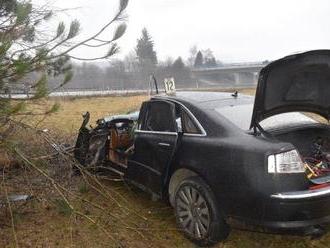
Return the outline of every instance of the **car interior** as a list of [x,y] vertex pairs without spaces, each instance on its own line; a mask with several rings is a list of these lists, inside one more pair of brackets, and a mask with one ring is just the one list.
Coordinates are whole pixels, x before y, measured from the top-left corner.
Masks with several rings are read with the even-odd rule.
[[120,120],[117,122],[113,123],[110,126],[109,133],[110,137],[108,145],[109,148],[108,151],[109,160],[115,163],[127,165],[127,157],[133,150],[133,146],[134,142],[133,139],[134,121],[130,120]]
[[[187,133],[196,134],[200,134],[200,131],[196,124],[191,118],[186,111],[183,110],[180,106],[176,105],[176,123],[170,117],[172,114],[171,109],[167,103],[161,102],[150,104],[142,129],[146,131],[169,132],[183,131]],[[127,159],[128,155],[132,154],[134,150],[134,130],[136,126],[135,122],[131,120],[119,120],[112,123],[109,128],[109,137],[107,148],[108,146],[108,157],[110,161],[118,164],[127,165]]]

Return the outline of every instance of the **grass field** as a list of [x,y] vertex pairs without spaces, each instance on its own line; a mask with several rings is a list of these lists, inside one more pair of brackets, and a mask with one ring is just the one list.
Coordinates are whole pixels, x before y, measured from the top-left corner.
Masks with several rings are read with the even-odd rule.
[[[111,212],[129,223],[133,223],[136,229],[132,230],[115,221],[109,222],[107,229],[120,243],[121,247],[195,247],[192,243],[185,239],[176,228],[172,209],[165,203],[151,201],[149,195],[128,186],[122,182],[104,182],[110,190],[114,190],[123,197],[118,200],[122,206],[132,211],[123,211],[119,205],[107,202],[91,189],[84,189],[80,185],[78,190],[82,197],[106,207]],[[106,235],[98,228],[78,218],[72,218],[59,208],[50,206],[46,203],[36,201],[30,206],[25,206],[24,210],[15,213],[15,224],[18,242],[21,247],[118,247],[119,245]],[[75,136],[81,123],[81,114],[86,111],[90,111],[92,118],[91,125],[97,119],[106,115],[125,113],[137,109],[143,100],[148,98],[144,96],[131,96],[129,97],[116,97],[80,98],[68,100],[54,99],[34,105],[40,108],[46,108],[58,100],[61,105],[59,111],[40,123],[40,127],[49,129],[51,133],[62,132],[63,135]],[[330,233],[317,240],[311,240],[307,237],[303,237],[284,235],[276,235],[238,230],[234,227],[227,241],[216,246],[229,248],[236,247],[330,247]],[[15,247],[11,232],[11,225],[0,226],[0,247]],[[101,220],[103,216],[101,212],[90,212],[87,208],[85,213]],[[254,90],[245,90],[244,93],[254,94]],[[77,184],[81,183],[78,177]]]
[[[59,111],[49,116],[38,125],[44,128],[58,129],[62,132],[69,134],[76,133],[81,125],[82,119],[82,114],[88,111],[91,113],[91,117],[90,124],[94,125],[96,120],[103,117],[116,114],[120,114],[139,109],[140,105],[147,97],[145,96],[130,96],[126,97],[105,97],[83,98],[54,98],[35,103],[27,108],[31,108],[38,109],[40,112],[50,108],[54,103],[58,103],[60,107]],[[29,122],[37,123],[43,118],[36,116],[30,117]]]

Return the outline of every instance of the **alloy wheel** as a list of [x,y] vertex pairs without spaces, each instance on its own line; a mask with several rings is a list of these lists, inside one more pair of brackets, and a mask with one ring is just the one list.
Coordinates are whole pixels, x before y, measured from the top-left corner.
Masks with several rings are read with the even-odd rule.
[[211,217],[209,208],[207,203],[203,196],[193,187],[186,185],[181,187],[177,193],[176,202],[176,212],[178,216],[179,222],[184,230],[191,235],[198,239],[204,238],[207,234],[209,229]]

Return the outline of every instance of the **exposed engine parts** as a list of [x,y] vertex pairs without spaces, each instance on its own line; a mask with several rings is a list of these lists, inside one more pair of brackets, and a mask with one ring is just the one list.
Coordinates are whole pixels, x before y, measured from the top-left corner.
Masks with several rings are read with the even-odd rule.
[[327,185],[330,181],[330,152],[327,152],[325,148],[325,142],[323,138],[321,137],[317,137],[313,143],[312,143],[310,152],[310,156],[304,158],[305,162],[305,165],[307,176],[311,181],[314,184],[318,185],[322,184],[326,184]]

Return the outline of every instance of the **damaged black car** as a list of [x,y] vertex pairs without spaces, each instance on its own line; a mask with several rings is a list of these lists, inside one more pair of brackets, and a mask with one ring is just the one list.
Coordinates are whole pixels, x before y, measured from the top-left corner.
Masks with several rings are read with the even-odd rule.
[[76,144],[75,156],[83,166],[101,165],[110,169],[126,180],[151,193],[154,198],[168,199],[174,209],[178,226],[187,237],[199,245],[211,245],[227,238],[230,231],[229,220],[234,219],[244,223],[273,229],[288,230],[311,230],[315,233],[323,231],[323,226],[330,221],[330,128],[328,122],[330,115],[330,50],[317,50],[289,56],[273,62],[261,70],[255,97],[239,94],[212,92],[177,92],[173,95],[158,95],[143,103],[139,112],[99,120],[96,128],[92,129],[87,127],[89,115],[86,115]]

